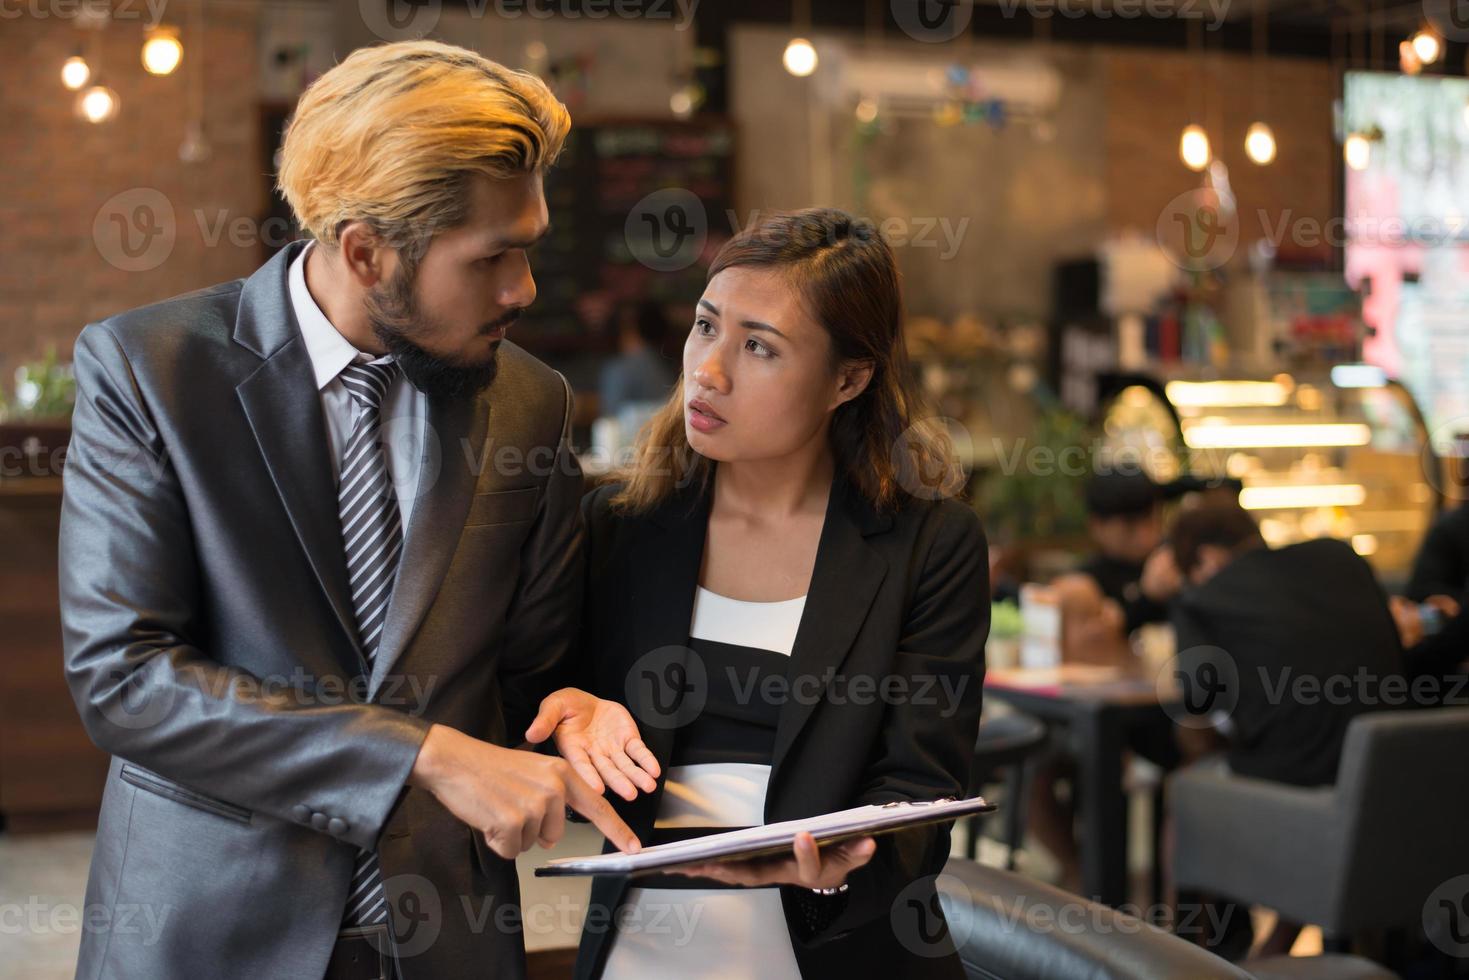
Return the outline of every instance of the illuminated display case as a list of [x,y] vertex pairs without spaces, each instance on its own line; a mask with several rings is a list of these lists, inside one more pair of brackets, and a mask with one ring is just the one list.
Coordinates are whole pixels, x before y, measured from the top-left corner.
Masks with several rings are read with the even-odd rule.
[[1131,454],[1160,483],[1187,474],[1206,478],[1235,477],[1244,483],[1239,502],[1255,514],[1265,538],[1274,547],[1325,535],[1349,541],[1389,586],[1400,585],[1408,576],[1414,555],[1440,504],[1439,461],[1434,457],[1421,413],[1408,391],[1373,366],[1338,365],[1327,373],[1228,378],[1113,376],[1104,384],[1102,447],[1111,454]]

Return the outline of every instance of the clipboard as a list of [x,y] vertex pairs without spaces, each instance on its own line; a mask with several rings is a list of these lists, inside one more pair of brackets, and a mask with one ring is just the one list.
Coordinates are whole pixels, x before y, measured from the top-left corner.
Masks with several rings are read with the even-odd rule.
[[948,822],[971,815],[993,812],[997,806],[979,797],[962,800],[950,799],[868,805],[817,816],[730,831],[646,848],[632,855],[615,852],[595,856],[552,859],[534,870],[537,877],[574,876],[635,876],[664,871],[678,866],[716,861],[743,861],[789,853],[798,832],[811,832],[819,847],[868,836],[877,836],[913,827]]

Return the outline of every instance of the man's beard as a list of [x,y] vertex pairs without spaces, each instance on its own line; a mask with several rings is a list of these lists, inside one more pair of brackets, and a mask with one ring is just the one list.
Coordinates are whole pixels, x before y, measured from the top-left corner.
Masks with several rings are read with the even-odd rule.
[[[375,336],[399,365],[408,381],[431,400],[455,401],[472,396],[490,385],[497,375],[499,342],[492,345],[489,356],[482,362],[468,362],[432,354],[409,338],[433,332],[434,324],[421,313],[413,292],[412,283],[401,276],[396,276],[383,286],[368,292],[367,314]],[[499,318],[481,328],[481,333],[488,333],[514,322],[520,315],[520,308],[512,308]]]

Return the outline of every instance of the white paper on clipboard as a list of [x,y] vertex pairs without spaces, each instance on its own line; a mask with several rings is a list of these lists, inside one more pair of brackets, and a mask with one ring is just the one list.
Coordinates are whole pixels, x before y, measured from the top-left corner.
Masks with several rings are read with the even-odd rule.
[[535,870],[536,876],[591,875],[632,875],[708,861],[753,859],[789,850],[797,833],[810,832],[819,845],[889,832],[912,826],[949,821],[973,814],[993,811],[995,806],[979,797],[963,800],[946,799],[928,802],[909,802],[862,806],[818,816],[731,831],[689,840],[649,847],[631,855],[615,852],[596,856],[553,859]]

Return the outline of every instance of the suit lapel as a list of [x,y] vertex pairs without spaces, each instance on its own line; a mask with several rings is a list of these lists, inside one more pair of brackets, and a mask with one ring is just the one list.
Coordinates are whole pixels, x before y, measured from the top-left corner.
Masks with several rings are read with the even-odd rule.
[[[654,666],[659,673],[672,671],[676,664],[687,673],[687,650],[694,602],[705,544],[710,504],[709,493],[693,488],[679,494],[649,515],[649,540],[632,583],[629,608],[641,610],[636,620],[634,655],[638,660],[659,649],[675,648],[668,659],[658,658]],[[646,684],[634,677],[628,687],[633,715],[644,720],[666,717],[667,709],[647,701],[662,693],[655,680]],[[655,755],[666,762],[671,756],[676,729],[644,722],[642,735]]]
[[[811,581],[788,667],[788,678],[813,677],[822,679],[818,697],[788,698],[780,711],[772,754],[771,786],[775,784],[783,761],[818,703],[825,698],[826,687],[851,649],[887,571],[887,562],[866,540],[866,536],[889,528],[891,519],[876,514],[842,478],[834,484],[819,544]],[[772,794],[767,796],[767,814],[770,809]],[[801,684],[793,690],[809,687]]]
[[244,282],[233,339],[265,359],[260,366],[235,387],[261,454],[296,535],[356,658],[341,665],[349,676],[362,671],[362,656],[351,602],[324,417],[310,361],[290,306],[286,272],[302,245],[294,242]]
[[375,697],[384,680],[406,650],[441,587],[463,531],[476,484],[477,471],[465,446],[482,446],[492,413],[488,396],[482,395],[450,403],[430,399],[421,460],[419,495],[413,506],[399,567],[369,685],[369,697]]

